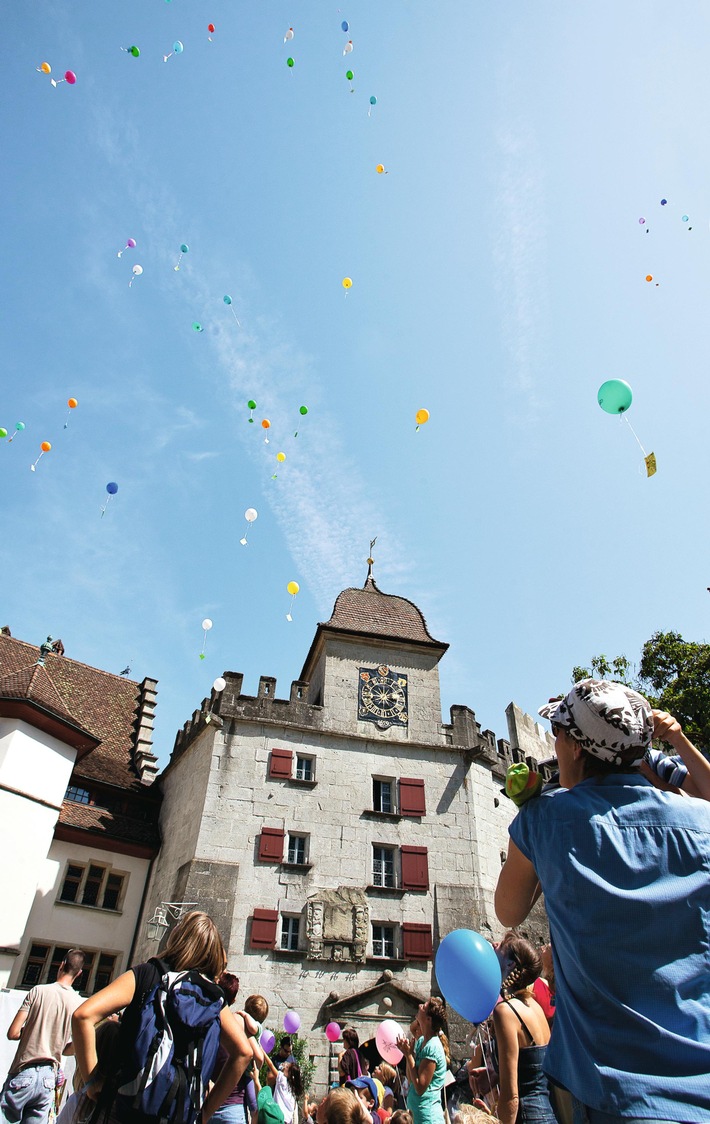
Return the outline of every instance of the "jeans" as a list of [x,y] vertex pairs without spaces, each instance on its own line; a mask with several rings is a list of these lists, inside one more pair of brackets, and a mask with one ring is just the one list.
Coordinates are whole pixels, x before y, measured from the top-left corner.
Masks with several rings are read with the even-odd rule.
[[657,1118],[618,1116],[613,1114],[609,1114],[589,1108],[572,1096],[573,1114],[573,1124],[679,1124],[679,1121],[669,1121],[665,1119]]
[[210,1118],[210,1122],[219,1122],[219,1124],[246,1124],[246,1118],[244,1104],[224,1104]]
[[0,1095],[0,1119],[10,1124],[46,1124],[54,1098],[54,1093],[56,1081],[55,1068],[51,1063],[28,1066],[7,1079]]

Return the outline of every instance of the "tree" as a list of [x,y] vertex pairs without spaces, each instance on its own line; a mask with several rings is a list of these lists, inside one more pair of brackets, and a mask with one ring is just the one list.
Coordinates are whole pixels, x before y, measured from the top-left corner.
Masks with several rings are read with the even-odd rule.
[[686,640],[678,633],[658,631],[643,646],[638,671],[623,654],[610,662],[605,655],[593,657],[589,668],[575,667],[572,674],[573,683],[591,676],[598,678],[609,678],[622,682],[645,695],[654,707],[671,713],[680,721],[688,738],[704,751],[710,750],[710,645]]
[[[300,1070],[304,1091],[309,1090],[311,1085],[315,1068],[315,1063],[311,1061],[308,1052],[308,1042],[306,1038],[296,1034],[291,1034],[291,1052],[297,1060]],[[285,1030],[274,1030],[275,1044],[270,1056],[275,1059],[282,1039],[286,1034]],[[268,1070],[265,1063],[260,1072],[260,1080],[263,1086],[268,1076]]]

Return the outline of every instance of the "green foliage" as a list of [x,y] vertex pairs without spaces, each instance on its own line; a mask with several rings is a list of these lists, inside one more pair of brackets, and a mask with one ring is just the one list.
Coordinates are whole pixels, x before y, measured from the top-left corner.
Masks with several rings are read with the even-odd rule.
[[588,677],[607,678],[622,682],[646,696],[654,708],[666,711],[678,719],[688,737],[703,751],[710,750],[710,644],[685,641],[679,633],[658,631],[643,646],[638,672],[624,655],[609,661],[604,654],[591,659],[590,668],[574,667],[572,673],[573,683]]
[[[315,1069],[315,1063],[310,1060],[309,1056],[307,1039],[299,1035],[291,1034],[291,1052],[297,1060],[300,1070],[304,1091],[308,1091],[311,1086]],[[286,1031],[282,1029],[273,1031],[275,1038],[275,1046],[270,1056],[275,1063],[281,1041],[286,1035]],[[262,1087],[265,1083],[269,1072],[265,1063],[261,1070],[259,1076]]]

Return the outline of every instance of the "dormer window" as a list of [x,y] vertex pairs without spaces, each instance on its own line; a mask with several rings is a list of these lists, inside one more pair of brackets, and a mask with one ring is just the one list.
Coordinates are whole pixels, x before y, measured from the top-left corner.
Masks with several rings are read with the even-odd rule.
[[65,800],[87,805],[91,803],[91,796],[89,790],[79,787],[70,785],[67,790],[65,796]]

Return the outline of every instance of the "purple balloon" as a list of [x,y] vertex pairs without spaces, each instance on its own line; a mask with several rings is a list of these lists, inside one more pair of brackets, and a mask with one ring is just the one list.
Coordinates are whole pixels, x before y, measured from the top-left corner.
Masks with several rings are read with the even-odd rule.
[[130,248],[134,248],[136,247],[136,243],[135,239],[131,238],[130,237],[127,241],[127,247]]
[[270,1030],[263,1030],[260,1039],[260,1044],[265,1053],[270,1053],[273,1049],[275,1045],[275,1036]]
[[300,1017],[295,1010],[288,1010],[285,1015],[283,1022],[284,1030],[289,1034],[294,1034],[299,1030],[301,1023]]

